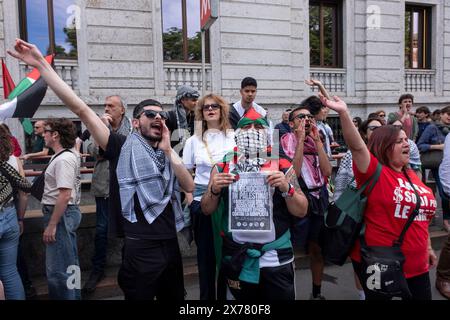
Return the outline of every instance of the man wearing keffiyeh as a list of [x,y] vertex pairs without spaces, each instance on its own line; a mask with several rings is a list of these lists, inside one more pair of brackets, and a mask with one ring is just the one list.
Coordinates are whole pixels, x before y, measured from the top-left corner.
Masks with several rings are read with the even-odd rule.
[[9,54],[30,66],[37,68],[44,79],[54,92],[80,119],[84,123],[99,147],[105,150],[104,157],[110,161],[110,227],[125,236],[122,264],[119,273],[118,282],[125,295],[125,299],[157,299],[175,301],[184,299],[183,267],[176,232],[180,230],[184,225],[179,198],[180,187],[187,192],[194,192],[194,183],[190,174],[170,145],[169,131],[165,123],[168,116],[159,102],[151,99],[142,101],[134,108],[132,124],[135,132],[127,137],[111,132],[90,107],[85,104],[57,74],[44,58],[37,47],[17,38],[14,50],[8,50]]
[[173,109],[168,112],[167,126],[172,134],[171,143],[172,147],[182,156],[182,150],[187,139],[194,134],[195,111],[194,111],[199,95],[198,91],[191,87],[186,85],[182,85],[177,89],[177,93],[174,104]]
[[326,189],[325,178],[331,175],[332,169],[318,130],[314,121],[309,108],[304,106],[300,106],[292,111],[289,117],[290,125],[292,129],[292,133],[287,133],[281,137],[281,143],[282,150],[286,156],[292,160],[295,171],[304,181],[309,191],[311,202],[309,219],[308,242],[308,249],[311,259],[311,269],[313,281],[313,291],[310,299],[324,299],[320,292],[324,263],[319,245],[320,231],[324,223],[323,216],[328,204],[328,194]]
[[[295,300],[295,285],[293,269],[293,253],[289,229],[294,216],[302,217],[307,213],[308,201],[298,186],[297,178],[289,161],[285,159],[279,159],[272,154],[268,141],[268,122],[251,107],[237,124],[238,129],[235,133],[236,145],[234,152],[225,156],[223,161],[215,165],[211,172],[209,184],[206,192],[202,195],[201,204],[203,213],[208,215],[212,214],[216,260],[219,264],[220,269],[219,273],[218,296],[219,300],[226,298],[224,290],[220,290],[223,286],[220,280],[226,282],[226,289],[237,300],[259,299],[264,300]],[[267,171],[267,181],[273,192],[269,195],[273,210],[269,213],[271,229],[262,231],[230,230],[228,222],[229,216],[229,185],[238,180],[241,173]]]

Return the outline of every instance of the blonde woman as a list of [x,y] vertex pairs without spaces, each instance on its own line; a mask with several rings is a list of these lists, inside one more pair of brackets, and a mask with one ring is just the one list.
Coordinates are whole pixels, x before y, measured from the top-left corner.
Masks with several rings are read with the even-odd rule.
[[230,130],[229,117],[229,106],[223,98],[214,94],[208,94],[198,101],[195,111],[196,122],[194,135],[187,140],[183,152],[183,160],[186,168],[195,172],[195,189],[192,201],[190,205],[190,210],[193,223],[194,239],[197,246],[197,255],[200,284],[200,300],[215,300],[216,296],[215,281],[215,270],[216,266],[211,217],[203,214],[200,207],[200,201],[203,194],[206,190],[210,177],[211,170],[216,163],[222,161],[223,157],[235,147],[234,132]]

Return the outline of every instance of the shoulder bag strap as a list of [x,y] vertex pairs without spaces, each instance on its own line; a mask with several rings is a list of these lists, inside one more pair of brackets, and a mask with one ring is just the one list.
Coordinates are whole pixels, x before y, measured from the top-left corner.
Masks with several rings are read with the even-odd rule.
[[[382,167],[381,163],[379,162],[378,162],[376,171],[374,175],[361,187],[359,193],[361,193],[366,188],[369,183],[372,183],[369,190],[368,189],[368,194],[372,191],[375,185],[378,180],[381,173]],[[363,223],[361,228],[360,235],[360,239],[361,245],[366,246],[364,237],[366,225],[367,224]]]
[[408,229],[417,215],[419,214],[419,210],[421,201],[420,197],[418,193],[410,179],[410,178],[407,173],[404,169],[404,174],[413,189],[416,196],[416,204],[415,208],[412,213],[409,217],[398,239],[394,241],[394,245],[396,245],[401,246],[404,239],[405,234]]
[[51,163],[54,160],[60,155],[65,152],[73,152],[69,149],[64,149],[64,150],[54,156],[48,164],[44,169],[42,172],[43,175],[46,171],[48,167]]

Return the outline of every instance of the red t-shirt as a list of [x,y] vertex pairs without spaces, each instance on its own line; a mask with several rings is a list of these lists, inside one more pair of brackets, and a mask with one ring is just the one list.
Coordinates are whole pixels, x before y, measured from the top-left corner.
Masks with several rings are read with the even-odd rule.
[[[416,202],[414,191],[403,173],[397,172],[386,166],[382,166],[381,174],[371,193],[367,195],[367,188],[365,193],[368,199],[364,215],[364,221],[366,225],[365,240],[368,246],[391,246],[394,240],[398,238],[409,216],[414,210]],[[401,249],[406,258],[403,269],[406,278],[410,278],[427,272],[429,268],[428,253],[428,230],[429,222],[436,210],[436,200],[431,189],[424,185],[412,170],[408,170],[408,174],[421,199],[421,205],[418,214],[406,232]],[[371,153],[370,163],[367,172],[364,174],[358,171],[357,167],[353,165],[356,180],[358,187],[375,173],[378,161]],[[360,245],[358,239],[350,255],[353,260],[360,262]]]

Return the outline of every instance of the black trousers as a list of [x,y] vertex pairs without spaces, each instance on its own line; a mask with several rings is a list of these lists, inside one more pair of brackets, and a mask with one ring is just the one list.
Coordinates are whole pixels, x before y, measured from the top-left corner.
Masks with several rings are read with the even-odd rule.
[[204,215],[202,211],[201,212],[200,202],[194,200],[191,204],[190,209],[193,225],[194,238],[197,248],[197,259],[199,276],[200,292],[200,300],[207,300],[212,301],[216,300],[216,288],[215,284],[216,270],[215,252],[211,216]]
[[123,291],[126,300],[157,300],[174,302],[184,300],[185,295],[182,260],[177,238],[165,240],[132,239],[125,237],[122,264],[119,271],[118,278],[118,282],[120,287]]
[[227,283],[228,288],[236,300],[243,301],[260,301],[295,300],[295,279],[293,262],[277,267],[265,267],[260,269],[260,279],[258,284],[254,284],[240,281],[236,278],[227,276],[227,266],[222,263],[219,279],[223,277]]
[[[411,300],[432,300],[430,277],[429,279],[429,272],[425,273],[411,278],[406,279],[407,281],[408,287],[412,295]],[[363,288],[367,300],[390,300],[390,299],[377,293],[372,291],[367,288],[367,284],[362,281],[362,272],[363,272],[361,264],[353,260],[352,259],[353,268],[359,279]]]

